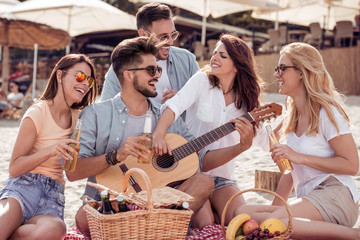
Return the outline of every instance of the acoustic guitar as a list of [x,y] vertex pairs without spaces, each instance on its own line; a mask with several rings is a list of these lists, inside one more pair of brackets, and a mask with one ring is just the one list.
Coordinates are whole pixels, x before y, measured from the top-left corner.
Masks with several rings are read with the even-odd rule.
[[[162,188],[172,183],[187,179],[196,173],[199,168],[199,163],[198,156],[196,152],[219,139],[236,130],[233,123],[229,122],[199,137],[188,142],[186,139],[179,135],[172,133],[165,134],[165,139],[172,150],[172,155],[165,154],[160,156],[152,154],[150,156],[150,163],[139,163],[135,157],[131,156],[127,157],[125,161],[123,161],[116,165],[108,168],[96,176],[97,183],[116,191],[121,192],[122,183],[126,171],[131,168],[140,168],[145,171],[148,175],[153,188]],[[258,108],[241,116],[255,124],[263,120],[281,115],[282,111],[282,106],[275,103],[271,103]],[[132,187],[127,188],[131,192],[141,192],[145,184],[142,179],[132,175],[129,182]]]

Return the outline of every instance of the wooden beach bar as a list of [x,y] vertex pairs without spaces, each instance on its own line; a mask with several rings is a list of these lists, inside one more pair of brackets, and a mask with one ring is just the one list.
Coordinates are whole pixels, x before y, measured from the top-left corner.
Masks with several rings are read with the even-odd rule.
[[[360,40],[358,40],[357,45],[352,47],[335,48],[335,47],[319,50],[324,60],[326,67],[333,79],[336,87],[340,92],[346,95],[360,95]],[[274,68],[278,64],[279,56],[278,52],[272,54],[264,54],[255,56],[257,66],[261,76],[267,85],[265,92],[275,93],[278,92],[278,83],[274,76],[273,78]]]

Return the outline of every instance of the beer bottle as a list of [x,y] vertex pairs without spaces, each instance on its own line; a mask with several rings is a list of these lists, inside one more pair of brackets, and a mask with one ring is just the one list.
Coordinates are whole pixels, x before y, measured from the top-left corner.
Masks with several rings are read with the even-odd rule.
[[[68,151],[66,152],[71,155],[73,159],[72,160],[64,161],[64,159],[60,159],[63,163],[63,169],[67,171],[73,172],[75,169],[78,157],[78,154],[80,149],[80,145],[76,145],[72,143],[70,143],[69,146],[70,146],[77,151],[77,154],[74,155],[74,154]],[[82,120],[78,118],[74,132],[71,137],[71,139],[73,139],[79,141],[80,139],[81,130]]]
[[[152,111],[149,109],[146,114],[146,117],[144,126],[144,130],[142,136],[148,137],[151,141],[141,141],[140,144],[141,144],[149,149],[151,149],[152,146]],[[138,158],[138,162],[141,163],[150,163],[150,154],[144,153],[146,152],[140,151],[145,155],[147,155],[147,158],[145,159],[141,157]]]
[[125,199],[123,195],[118,195],[117,198],[118,205],[119,211],[117,212],[125,212],[130,210],[127,207]]
[[189,208],[189,203],[186,201],[182,202],[181,204],[172,206],[171,209],[184,210],[188,210]]
[[113,208],[112,207],[110,200],[110,196],[108,192],[108,191],[105,190],[101,192],[102,206],[101,205],[100,213],[105,214],[114,214],[115,212]]
[[98,209],[98,211],[101,205],[101,201],[97,201],[90,197],[84,194],[85,195],[82,195],[80,199],[84,201],[84,203],[86,203],[95,209]]
[[[281,159],[282,160],[278,161],[278,165],[279,169],[282,174],[286,174],[290,173],[293,169],[291,164],[289,160],[285,158],[281,158]],[[271,146],[278,143],[280,142],[277,139],[275,134],[272,129],[270,125],[267,125],[266,128],[267,132],[268,132],[271,145]]]

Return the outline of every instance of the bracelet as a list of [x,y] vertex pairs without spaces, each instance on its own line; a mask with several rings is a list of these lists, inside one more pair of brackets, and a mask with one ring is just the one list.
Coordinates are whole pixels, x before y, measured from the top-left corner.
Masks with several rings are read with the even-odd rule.
[[106,153],[105,157],[106,161],[108,164],[108,165],[112,166],[117,164],[118,163],[120,162],[116,160],[118,159],[116,157],[117,153],[117,150],[116,150]]

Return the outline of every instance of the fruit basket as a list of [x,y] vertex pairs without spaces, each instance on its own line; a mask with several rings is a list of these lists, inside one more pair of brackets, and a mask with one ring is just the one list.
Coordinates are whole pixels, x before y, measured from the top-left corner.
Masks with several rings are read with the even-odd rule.
[[249,189],[242,191],[241,191],[235,194],[229,199],[224,208],[224,210],[221,217],[221,225],[224,237],[226,237],[225,222],[225,216],[228,208],[233,200],[234,199],[238,196],[247,192],[263,192],[268,193],[278,198],[283,202],[287,212],[288,216],[288,226],[285,232],[284,232],[278,236],[276,236],[270,239],[285,240],[289,239],[293,231],[292,222],[292,215],[290,211],[289,207],[287,203],[281,196],[274,192],[265,189],[255,188],[251,188],[253,189]]
[[[153,193],[148,175],[143,170],[136,168],[132,168],[126,172],[122,187],[122,194],[126,195],[127,185],[131,174],[138,173],[145,181],[147,196],[147,203],[143,206],[139,205],[141,209],[113,214],[107,215],[101,214],[94,208],[87,203],[84,207],[88,220],[91,237],[93,239],[102,239],[106,240],[115,239],[140,239],[144,240],[157,239],[185,239],[187,233],[188,227],[193,211],[188,209],[182,210],[163,208],[154,208]],[[186,194],[175,189],[171,189],[170,195],[177,194],[177,199],[183,199],[188,200]],[[136,201],[140,200],[135,198],[140,194],[135,194],[132,196],[127,195],[125,198],[128,202],[132,203],[131,198]],[[113,194],[116,194],[116,191],[108,191]],[[154,202],[162,202],[159,199]],[[167,188],[162,189],[167,192]]]

